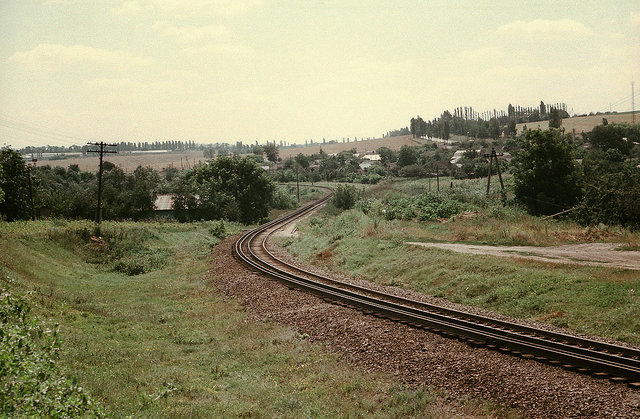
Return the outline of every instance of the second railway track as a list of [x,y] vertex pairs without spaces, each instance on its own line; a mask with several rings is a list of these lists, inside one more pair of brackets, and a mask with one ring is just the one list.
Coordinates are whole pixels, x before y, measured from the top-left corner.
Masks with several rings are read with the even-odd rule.
[[640,350],[530,327],[408,299],[350,284],[308,271],[281,260],[269,251],[266,242],[272,234],[287,225],[311,213],[325,204],[332,197],[332,190],[325,188],[330,192],[321,199],[243,234],[234,245],[234,254],[253,269],[281,281],[290,287],[313,293],[326,300],[356,308],[366,313],[384,317],[466,342],[473,346],[482,346],[519,356],[553,364],[579,372],[623,382],[634,388],[640,388]]

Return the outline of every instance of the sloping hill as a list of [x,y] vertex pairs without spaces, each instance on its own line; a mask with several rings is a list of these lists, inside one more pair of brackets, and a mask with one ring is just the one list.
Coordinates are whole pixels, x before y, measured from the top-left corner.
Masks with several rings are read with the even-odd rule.
[[[190,168],[207,160],[202,151],[191,151],[185,152],[146,154],[129,154],[125,153],[109,155],[104,159],[130,172],[140,165],[144,167],[150,167],[157,170],[162,170],[168,167],[172,167],[180,169]],[[358,153],[372,152],[383,146],[397,151],[404,145],[421,145],[418,140],[413,139],[411,135],[350,142],[346,143],[320,144],[309,146],[303,146],[291,148],[280,149],[280,157],[284,159],[301,153],[307,155],[318,153],[321,149],[328,154],[337,153],[355,148]],[[71,158],[62,160],[42,160],[37,164],[66,167],[76,163],[82,171],[97,172],[99,163],[97,156]]]
[[[566,133],[572,133],[574,129],[576,135],[591,131],[594,127],[602,124],[604,118],[606,118],[609,123],[632,123],[633,116],[631,112],[626,113],[604,114],[566,118],[562,120],[562,127],[564,127]],[[543,130],[548,129],[548,121],[537,121],[539,122],[521,123],[516,125],[519,134],[525,125],[529,129],[535,129],[539,128]],[[636,123],[640,123],[640,112],[636,112]]]
[[355,148],[358,153],[373,152],[381,147],[387,147],[393,150],[397,151],[404,145],[411,145],[409,146],[421,145],[421,143],[410,135],[400,136],[367,140],[345,143],[321,144],[282,149],[280,151],[280,157],[284,159],[290,155],[294,156],[300,153],[307,155],[318,153],[322,149],[325,153],[330,154],[338,153],[342,151],[346,151]]

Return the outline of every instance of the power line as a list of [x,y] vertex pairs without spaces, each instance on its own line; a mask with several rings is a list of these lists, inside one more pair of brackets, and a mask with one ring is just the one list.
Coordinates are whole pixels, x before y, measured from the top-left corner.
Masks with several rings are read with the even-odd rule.
[[[85,142],[87,138],[83,138],[66,134],[58,131],[49,129],[40,125],[30,122],[23,121],[0,114],[0,126],[10,130],[16,131],[36,137],[43,137],[46,139],[67,143],[67,144],[78,145]],[[14,139],[18,139],[15,135]]]
[[620,109],[620,108],[626,105],[632,105],[634,100],[636,99],[640,100],[640,92],[637,93],[630,97],[631,96],[626,96],[626,97],[615,102],[613,102],[607,105],[600,108],[601,109],[610,109],[618,111],[622,111],[631,110],[629,109],[624,109],[626,108]]

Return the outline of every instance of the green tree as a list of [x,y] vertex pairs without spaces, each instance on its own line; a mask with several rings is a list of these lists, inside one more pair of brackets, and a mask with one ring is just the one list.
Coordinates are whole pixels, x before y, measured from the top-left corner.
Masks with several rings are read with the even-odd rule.
[[219,157],[219,158],[197,167],[188,176],[188,180],[191,184],[200,198],[199,211],[200,216],[205,219],[219,219],[226,218],[233,221],[240,221],[244,223],[251,223],[259,221],[268,215],[269,207],[275,188],[271,180],[263,169],[258,166],[256,162],[248,158],[228,157]]
[[489,122],[489,131],[492,139],[497,140],[500,135],[500,126],[498,121],[496,118],[492,118]]
[[609,149],[616,149],[625,155],[629,155],[634,145],[633,142],[640,142],[640,125],[616,124],[598,125],[587,135],[587,139],[593,147],[606,151]]
[[409,166],[417,163],[417,154],[416,149],[407,145],[403,145],[400,150],[398,154],[398,158],[397,163],[399,167]]
[[310,165],[310,158],[301,153],[298,153],[294,158],[296,163],[303,169],[307,169]]
[[178,179],[173,192],[172,203],[174,215],[178,221],[183,222],[203,217],[198,217],[199,206],[199,202],[195,194],[196,187],[190,183],[191,173],[187,172]]
[[388,164],[396,161],[396,156],[393,150],[392,150],[387,147],[380,147],[377,151],[377,152],[380,156],[380,160],[383,165],[387,165]]
[[146,212],[153,211],[156,197],[156,189],[160,181],[160,177],[157,171],[151,168],[145,168],[139,165],[135,170],[132,175],[126,176],[126,192],[123,200],[127,217],[133,217],[140,216]]
[[514,173],[514,192],[517,200],[523,204],[531,214],[535,215],[556,213],[574,206],[581,197],[581,178],[579,168],[574,160],[572,147],[567,141],[566,137],[556,130],[528,130],[520,150],[513,159]]
[[559,110],[555,108],[551,108],[550,112],[549,113],[549,127],[559,129],[562,123],[562,119]]
[[350,185],[338,185],[333,196],[332,201],[336,208],[347,210],[353,208],[357,199],[357,193],[354,186]]
[[427,124],[419,115],[415,118],[411,118],[410,123],[410,131],[413,137],[421,137],[426,135],[427,131]]
[[448,120],[444,122],[443,139],[446,140],[448,140],[450,136],[450,124]]
[[35,167],[32,171],[32,179],[34,194],[35,207],[47,211],[50,216],[66,218],[95,218],[97,182],[95,174],[80,171],[77,165],[71,165],[67,171],[61,167],[52,168],[47,165]]
[[[483,177],[487,176],[488,172],[488,163],[486,158],[475,150],[469,150],[464,153],[462,158],[457,162],[462,165],[461,169],[464,174],[467,178],[474,178]],[[498,173],[495,167],[491,169],[493,173]]]
[[269,143],[263,147],[264,152],[266,155],[268,160],[275,163],[278,159],[279,151],[275,143]]
[[[2,168],[0,165],[0,186],[4,183],[4,177]],[[0,188],[0,203],[1,205],[4,201],[4,192],[1,187]]]
[[640,168],[628,161],[624,163],[617,161],[612,162],[607,160],[619,160],[616,154],[621,155],[618,150],[610,149],[604,157],[608,162],[603,165],[614,165],[609,167],[610,171],[602,170],[592,173],[586,184],[584,198],[577,215],[578,221],[587,224],[605,223],[610,224],[618,224],[636,230],[640,230]]
[[0,215],[4,217],[7,221],[12,221],[22,219],[29,219],[31,211],[28,188],[28,173],[24,161],[16,151],[4,146],[0,151],[0,169],[2,172],[2,177],[0,177],[0,188],[3,192],[4,197],[4,201],[0,203]]

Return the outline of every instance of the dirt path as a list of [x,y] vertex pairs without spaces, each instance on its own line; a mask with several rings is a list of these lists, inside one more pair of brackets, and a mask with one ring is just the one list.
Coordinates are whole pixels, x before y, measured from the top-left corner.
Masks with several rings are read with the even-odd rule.
[[616,249],[623,245],[619,243],[590,243],[543,247],[525,246],[499,246],[473,245],[454,243],[433,243],[410,242],[406,244],[428,247],[432,247],[464,253],[526,259],[552,263],[574,264],[609,267],[636,270],[640,270],[640,251],[620,251]]

